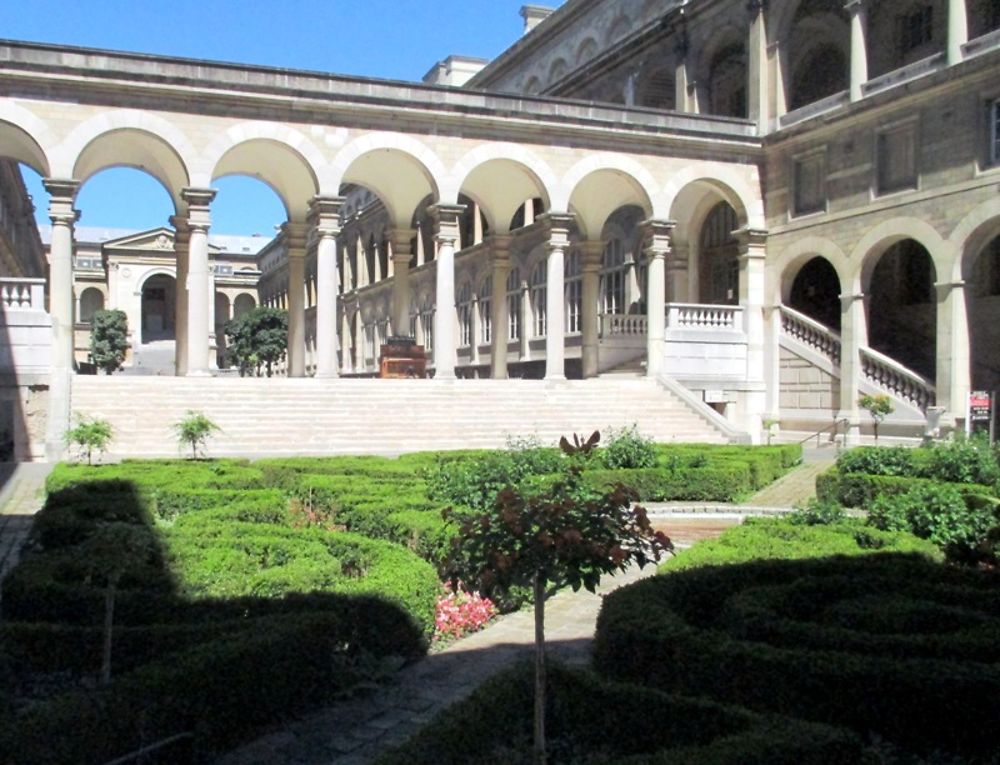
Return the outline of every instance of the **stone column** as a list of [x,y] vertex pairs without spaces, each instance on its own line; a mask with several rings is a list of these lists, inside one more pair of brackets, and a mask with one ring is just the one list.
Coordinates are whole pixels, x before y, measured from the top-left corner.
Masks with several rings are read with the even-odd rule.
[[455,309],[455,273],[454,264],[455,244],[458,239],[460,218],[465,208],[465,205],[435,205],[429,209],[436,222],[436,241],[438,246],[436,262],[436,308],[434,318],[433,356],[435,367],[435,379],[454,379],[457,360],[454,313]]
[[850,15],[851,39],[850,68],[850,101],[859,101],[863,96],[863,85],[868,79],[868,64],[867,43],[868,23],[867,0],[848,0],[846,7]]
[[175,215],[170,218],[170,223],[175,228],[174,247],[176,263],[175,296],[175,375],[180,376],[185,375],[187,370],[187,329],[188,297],[186,288],[188,269],[190,230],[186,216]]
[[355,313],[354,345],[356,358],[355,367],[355,372],[366,372],[367,368],[365,355],[364,330],[363,320],[361,312],[361,306],[359,300]]
[[[470,328],[470,365],[474,366],[478,365],[480,361],[479,346],[479,341],[481,333],[481,321],[479,313],[480,306],[478,292],[473,289],[469,306]],[[481,376],[477,370],[474,376]]]
[[307,240],[307,225],[296,222],[286,222],[282,227],[282,232],[285,238],[287,250],[288,276],[287,308],[288,312],[288,377],[305,377],[305,264]]
[[666,289],[666,303],[679,303],[688,302],[689,288],[689,259],[686,245],[676,243],[671,239],[671,250],[666,265],[667,274]]
[[188,268],[186,283],[188,296],[187,315],[187,376],[209,376],[210,309],[209,305],[210,299],[214,304],[214,295],[209,294],[209,274],[208,233],[211,221],[209,206],[216,193],[213,189],[185,188],[182,192],[182,197],[188,204],[188,225],[190,230]]
[[531,356],[530,340],[533,329],[533,315],[529,284],[523,272],[518,286],[520,299],[518,303],[520,310],[519,325],[520,329],[518,341],[519,347],[519,358],[523,361],[530,360]]
[[765,4],[764,0],[749,0],[747,5],[750,15],[750,21],[748,47],[748,67],[749,85],[747,93],[748,97],[749,118],[757,123],[759,133],[764,134],[768,130],[769,109],[767,39]]
[[954,424],[955,419],[965,419],[968,397],[971,387],[970,371],[971,365],[970,338],[966,306],[965,281],[936,284],[937,293],[936,404],[945,408],[945,424]]
[[216,310],[216,265],[210,261],[209,265],[208,274],[209,316],[209,365],[211,370],[218,371],[218,340],[216,328],[217,321]]
[[762,428],[762,419],[766,406],[765,378],[766,374],[766,342],[763,309],[765,292],[765,272],[767,231],[744,228],[737,233],[740,249],[739,295],[744,314],[744,329],[747,339],[747,377],[748,389],[744,395],[743,410],[743,425],[755,442],[759,441]]
[[410,332],[411,293],[410,284],[410,262],[412,258],[411,244],[415,231],[411,229],[400,229],[393,229],[390,235],[391,255],[394,271],[391,300],[391,315],[392,333],[397,336],[409,336]]
[[510,270],[510,248],[512,237],[508,235],[494,235],[489,238],[492,266],[491,277],[492,281],[491,314],[492,331],[491,340],[491,379],[506,379],[508,374],[507,367],[508,325],[509,318],[506,295],[507,281]]
[[963,60],[963,47],[968,41],[968,17],[966,0],[948,0],[947,52],[947,65],[957,64]]
[[[319,195],[313,198],[310,204],[310,223],[315,227],[317,239],[316,363],[315,377],[320,378],[334,378],[338,376],[337,348],[338,294],[339,286],[337,240],[340,233],[340,210],[343,203],[343,197]],[[344,338],[345,345],[349,345],[346,332]]]
[[359,234],[357,238],[356,251],[357,255],[356,259],[357,263],[357,288],[362,288],[370,284],[370,275],[368,270],[367,253],[362,239]]
[[80,183],[74,180],[43,179],[43,185],[50,195],[49,214],[52,225],[49,271],[49,309],[52,331],[51,364],[48,417],[46,437],[46,455],[50,461],[61,459],[64,449],[63,433],[71,426],[71,390],[74,365],[75,326],[73,286],[73,227],[79,215],[74,208],[74,198]]
[[345,375],[352,374],[354,370],[351,353],[353,338],[351,332],[350,317],[346,306],[344,306],[341,318],[341,341],[340,345],[341,357],[341,373]]
[[[674,50],[675,82],[675,110],[683,112],[691,111],[688,94],[690,85],[690,80],[688,67],[689,43],[686,27],[682,25],[676,31]],[[683,7],[679,12],[683,13]]]
[[581,324],[582,346],[582,374],[585,379],[597,377],[599,372],[599,277],[605,246],[603,241],[586,241],[581,244]]
[[647,260],[647,376],[656,377],[664,372],[666,310],[666,261],[671,249],[671,233],[676,224],[671,221],[650,220],[643,224],[645,236],[645,253]]
[[569,236],[569,228],[574,219],[571,215],[549,214],[545,218],[549,229],[546,292],[546,379],[555,380],[565,380],[565,254],[570,245]]
[[861,414],[858,402],[860,395],[860,385],[862,373],[860,351],[867,343],[867,326],[864,294],[840,295],[841,305],[841,348],[840,371],[840,407],[837,417],[849,421],[845,438],[848,445],[860,443]]

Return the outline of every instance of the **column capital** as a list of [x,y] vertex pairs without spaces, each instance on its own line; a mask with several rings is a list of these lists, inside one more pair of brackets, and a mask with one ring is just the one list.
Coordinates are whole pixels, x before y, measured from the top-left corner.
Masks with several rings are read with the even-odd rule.
[[436,204],[427,208],[429,214],[435,222],[435,241],[452,245],[459,239],[459,225],[461,217],[466,209],[466,205],[452,205]]
[[755,229],[748,227],[743,227],[733,233],[739,245],[741,255],[748,257],[765,257],[763,250],[766,246],[768,237],[768,231],[761,229]]
[[966,280],[951,280],[953,281],[938,282],[933,285],[940,292],[949,292],[954,289],[964,288],[966,285]]
[[181,190],[181,196],[184,201],[187,202],[190,208],[207,208],[215,198],[217,190],[213,189],[186,187]]
[[862,293],[849,294],[845,293],[838,296],[840,300],[843,308],[847,308],[854,304],[854,303],[864,301],[866,295]]
[[281,233],[285,238],[287,245],[287,257],[305,257],[308,242],[309,228],[308,223],[287,221],[280,226]]
[[43,185],[50,195],[48,214],[51,221],[54,225],[63,225],[72,226],[80,218],[80,213],[73,207],[76,192],[80,185],[78,181],[63,179],[43,179]]
[[419,234],[415,229],[399,227],[400,228],[392,228],[388,233],[389,242],[392,248],[392,256],[394,261],[404,261],[408,264],[412,256],[412,251],[411,242]]
[[345,198],[340,196],[319,194],[310,199],[307,222],[314,227],[320,237],[337,237],[341,232],[341,211]]
[[855,14],[867,7],[867,0],[846,0],[844,7],[850,14]]
[[666,220],[650,219],[640,223],[640,229],[643,234],[643,251],[649,258],[664,257],[672,251],[672,233],[676,225],[676,221]]
[[81,184],[79,180],[71,179],[42,178],[42,182],[45,189],[52,198],[66,199],[73,200]]
[[603,259],[606,243],[602,240],[586,240],[577,245],[580,251],[581,257],[581,271],[598,273],[603,265]]

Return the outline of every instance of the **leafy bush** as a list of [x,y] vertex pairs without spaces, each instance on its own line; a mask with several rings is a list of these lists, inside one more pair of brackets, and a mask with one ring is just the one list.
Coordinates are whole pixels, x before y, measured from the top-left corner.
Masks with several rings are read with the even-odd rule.
[[[869,508],[877,497],[884,495],[896,495],[904,493],[916,486],[932,486],[939,483],[930,479],[905,476],[879,476],[856,473],[843,474],[834,467],[817,477],[816,484],[817,497],[822,501],[837,502],[846,507],[859,508]],[[975,484],[953,484],[952,486],[966,496],[987,495],[992,493],[992,487]]]
[[795,523],[791,518],[748,518],[743,524],[727,529],[716,539],[703,540],[660,565],[660,571],[665,572],[708,566],[739,564],[756,560],[821,558],[836,555],[858,556],[874,553],[918,553],[932,560],[941,560],[941,554],[934,544],[920,539],[905,531],[885,531],[869,527],[860,519],[845,519],[838,523],[827,525],[808,525]]
[[[552,667],[549,677],[551,700],[548,728],[551,743],[548,760],[551,765],[605,764],[636,765],[703,763],[707,765],[848,765],[861,761],[861,742],[847,731],[777,716],[766,716],[707,700],[667,694],[654,689],[601,679],[589,672],[556,666]],[[466,699],[444,710],[407,743],[380,758],[377,765],[528,765],[531,761],[532,676],[529,665],[523,664],[492,677]]]
[[446,584],[445,591],[437,600],[435,615],[435,640],[442,641],[455,640],[482,629],[497,615],[498,611],[490,599]]
[[88,466],[92,464],[92,453],[96,450],[100,455],[105,452],[113,436],[113,429],[108,420],[80,418],[77,425],[67,431],[64,436],[66,444],[77,449],[79,457],[86,457]]
[[830,525],[844,522],[847,517],[844,509],[839,503],[812,498],[803,507],[797,507],[795,511],[788,516],[788,521],[795,525]]
[[126,357],[128,342],[127,316],[122,310],[96,310],[91,318],[90,335],[90,356],[96,366],[110,375],[121,368]]
[[215,432],[220,431],[219,427],[202,413],[189,410],[184,418],[174,425],[179,443],[182,447],[189,446],[192,452],[192,459],[197,459],[199,453],[204,454],[205,445],[208,438]]
[[606,439],[606,445],[599,453],[604,466],[610,469],[625,468],[629,469],[654,467],[657,463],[657,454],[652,440],[643,436],[638,430],[637,426],[634,424],[628,427],[609,430]]
[[912,458],[914,454],[913,450],[902,447],[858,447],[842,452],[837,459],[837,467],[841,473],[849,474],[856,473],[885,476],[906,476],[915,474]]
[[970,556],[985,538],[987,533],[998,521],[992,509],[969,504],[958,489],[948,484],[923,484],[914,486],[902,494],[878,496],[872,503],[869,512],[869,522],[878,529],[910,531],[919,537],[929,540],[948,552],[951,557],[965,558]]
[[1000,467],[987,439],[982,437],[967,438],[962,434],[957,434],[953,439],[934,445],[930,451],[930,457],[925,472],[926,477],[948,482],[965,483],[993,484],[1000,480]]
[[[989,758],[997,753],[993,722],[1000,717],[1000,601],[996,597],[996,574],[929,563],[925,558],[890,554],[789,561],[761,561],[735,566],[707,566],[654,577],[615,591],[604,599],[595,640],[595,667],[606,676],[671,692],[705,695],[758,710],[792,715],[851,728],[863,735],[873,732],[903,749],[923,755],[938,752],[964,759]],[[824,527],[794,527],[800,530],[820,530]]]

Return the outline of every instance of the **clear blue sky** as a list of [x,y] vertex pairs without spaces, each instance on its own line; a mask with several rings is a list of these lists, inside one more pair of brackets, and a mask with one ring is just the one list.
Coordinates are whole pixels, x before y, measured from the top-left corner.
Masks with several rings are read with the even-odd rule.
[[[404,80],[419,80],[436,62],[453,53],[492,59],[520,37],[523,23],[517,12],[526,0],[174,0],[8,0],[0,16],[0,38],[64,44]],[[78,199],[82,225],[144,228],[163,225],[172,209],[167,194],[155,181],[137,171],[118,169],[98,174],[81,189]],[[285,217],[276,196],[260,182],[234,178],[219,181],[220,193],[213,205],[213,230],[220,233],[269,233]],[[25,175],[43,223],[48,197],[30,170]]]

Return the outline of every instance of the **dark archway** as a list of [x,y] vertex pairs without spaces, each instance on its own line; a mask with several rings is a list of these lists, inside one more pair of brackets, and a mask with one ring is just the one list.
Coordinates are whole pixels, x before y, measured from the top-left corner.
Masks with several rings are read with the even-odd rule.
[[165,274],[155,274],[146,280],[142,289],[141,314],[141,340],[143,344],[161,341],[175,341],[175,310],[176,302],[175,295],[176,283],[174,278]]
[[699,302],[707,304],[728,305],[736,305],[739,301],[739,246],[733,232],[739,228],[738,216],[735,209],[726,202],[719,202],[709,212],[702,227],[699,242]]
[[709,113],[714,115],[744,118],[748,116],[747,72],[748,60],[745,46],[741,44],[732,44],[719,51],[712,60],[709,70],[708,96],[709,104]]
[[911,239],[905,239],[890,247],[879,259],[873,270],[868,289],[868,313],[869,345],[930,380],[935,380],[936,348],[936,305],[934,288],[935,270],[931,257],[922,245]]
[[789,306],[831,329],[839,332],[841,327],[841,313],[840,300],[841,288],[838,275],[831,263],[825,257],[817,256],[808,261],[797,274],[792,285],[789,298]]
[[971,359],[971,383],[974,390],[1000,390],[1000,234],[985,246],[975,261],[971,278],[967,282],[967,304]]

